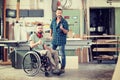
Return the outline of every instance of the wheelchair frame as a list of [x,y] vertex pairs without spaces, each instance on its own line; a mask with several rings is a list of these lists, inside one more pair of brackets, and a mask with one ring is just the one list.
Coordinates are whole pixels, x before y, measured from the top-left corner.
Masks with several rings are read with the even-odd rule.
[[[23,69],[26,74],[27,72],[27,75],[32,76],[34,76],[39,73],[40,70],[45,73],[45,76],[49,76],[49,72],[53,71],[52,70],[52,66],[51,63],[49,59],[46,55],[46,54],[42,56],[41,55],[39,52],[35,51],[29,51],[24,55],[23,59],[23,63],[22,66],[23,64]],[[61,62],[59,60],[59,62],[61,66]],[[56,74],[59,75],[61,74]]]

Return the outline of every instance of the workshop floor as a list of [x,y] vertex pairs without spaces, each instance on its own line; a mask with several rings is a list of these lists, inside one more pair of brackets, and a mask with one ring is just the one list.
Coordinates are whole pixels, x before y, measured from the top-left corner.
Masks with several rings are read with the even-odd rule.
[[35,76],[31,77],[26,75],[24,71],[21,69],[15,69],[12,67],[10,66],[12,65],[0,65],[0,80],[44,80],[42,79],[47,80],[111,80],[114,72],[115,66],[117,64],[112,63],[114,64],[100,63],[102,64],[92,63],[87,63],[83,64],[79,64],[79,68],[77,69],[66,69],[66,70],[65,74],[63,74],[59,76],[53,75],[50,77],[45,77],[43,73],[44,72],[41,72]]

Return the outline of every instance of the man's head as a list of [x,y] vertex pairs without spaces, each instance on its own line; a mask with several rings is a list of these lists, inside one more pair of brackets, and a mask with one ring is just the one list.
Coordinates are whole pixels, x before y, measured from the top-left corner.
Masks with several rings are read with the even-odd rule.
[[56,17],[57,17],[61,18],[62,16],[62,9],[60,8],[59,7],[56,11]]
[[39,23],[40,24],[37,24],[36,28],[36,32],[39,33],[43,33],[43,24]]

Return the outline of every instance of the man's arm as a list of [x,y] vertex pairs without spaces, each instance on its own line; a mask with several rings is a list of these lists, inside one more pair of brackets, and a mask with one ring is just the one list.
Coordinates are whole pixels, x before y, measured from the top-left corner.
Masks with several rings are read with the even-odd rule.
[[68,32],[68,30],[64,29],[63,26],[60,26],[60,29],[64,32],[62,33],[67,34]]
[[35,43],[35,42],[31,40],[30,43],[30,47],[33,48],[36,46],[41,45],[42,45],[42,41],[40,39],[39,41]]
[[64,32],[62,33],[67,34],[69,31],[69,27],[68,22],[64,19],[62,19],[62,24],[60,24],[60,29]]
[[43,47],[45,50],[49,50],[51,53],[52,47],[51,49],[48,45],[44,44],[43,43]]
[[53,32],[51,28],[50,33],[50,37],[52,37],[52,34]]

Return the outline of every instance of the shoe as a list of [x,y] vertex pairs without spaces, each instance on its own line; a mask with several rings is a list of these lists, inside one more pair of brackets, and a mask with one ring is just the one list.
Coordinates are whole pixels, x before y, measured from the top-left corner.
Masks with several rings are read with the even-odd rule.
[[66,70],[62,69],[60,71],[61,75],[63,73],[65,73],[65,71]]
[[60,70],[56,69],[55,68],[52,72],[53,74],[57,74],[60,73]]
[[48,77],[50,77],[50,73],[49,72],[45,72],[45,76]]
[[64,73],[66,72],[64,71],[66,70],[62,69],[56,74],[59,76]]

